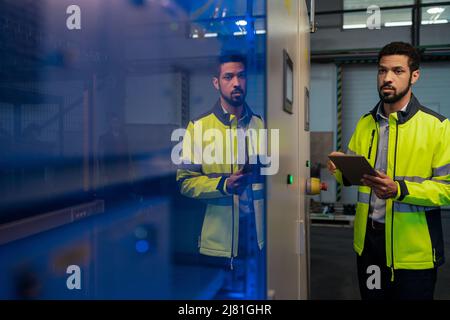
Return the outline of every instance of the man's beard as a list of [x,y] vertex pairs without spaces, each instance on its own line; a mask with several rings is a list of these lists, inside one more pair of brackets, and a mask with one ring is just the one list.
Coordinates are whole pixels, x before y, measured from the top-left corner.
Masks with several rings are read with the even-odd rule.
[[385,103],[389,103],[390,104],[395,103],[401,100],[408,92],[411,87],[411,77],[412,79],[411,75],[408,83],[409,83],[406,89],[398,93],[397,94],[394,90],[394,94],[391,96],[385,95],[382,91],[383,88],[386,87],[391,87],[388,85],[383,85],[378,91],[380,99]]
[[[245,100],[245,95],[242,89],[236,89],[234,90],[233,90],[229,97],[223,94],[222,90],[220,90],[220,93],[223,99],[230,105],[234,107],[238,107],[244,104]],[[235,97],[234,99],[232,94],[236,92],[240,92],[241,94],[240,96],[233,96]]]

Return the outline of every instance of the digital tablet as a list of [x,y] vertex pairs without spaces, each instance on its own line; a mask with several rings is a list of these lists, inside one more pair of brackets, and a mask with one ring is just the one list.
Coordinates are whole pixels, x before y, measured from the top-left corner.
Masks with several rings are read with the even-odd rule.
[[329,156],[329,158],[342,173],[343,177],[352,185],[362,185],[361,180],[364,174],[375,176],[377,176],[376,171],[370,165],[365,157],[357,155],[338,155],[336,156]]

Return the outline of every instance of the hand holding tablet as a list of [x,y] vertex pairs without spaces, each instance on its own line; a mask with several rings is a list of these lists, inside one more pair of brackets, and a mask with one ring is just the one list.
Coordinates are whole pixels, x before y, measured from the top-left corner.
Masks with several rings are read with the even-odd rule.
[[340,154],[338,155],[329,155],[329,158],[333,163],[342,173],[346,180],[352,185],[363,185],[361,181],[365,174],[374,176],[378,176],[378,173],[370,165],[365,157],[357,155],[350,155]]

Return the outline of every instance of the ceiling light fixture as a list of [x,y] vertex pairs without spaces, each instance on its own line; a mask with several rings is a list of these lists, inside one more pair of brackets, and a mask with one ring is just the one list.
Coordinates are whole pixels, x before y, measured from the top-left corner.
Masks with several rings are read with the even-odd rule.
[[441,14],[445,9],[446,8],[438,7],[432,7],[427,10],[427,14],[428,13],[431,15],[437,14]]
[[246,20],[238,20],[237,22],[236,20],[236,25],[242,27],[246,26],[248,24]]

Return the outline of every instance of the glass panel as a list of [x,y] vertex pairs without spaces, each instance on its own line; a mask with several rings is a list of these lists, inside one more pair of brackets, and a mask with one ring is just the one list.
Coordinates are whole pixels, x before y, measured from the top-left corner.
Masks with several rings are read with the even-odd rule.
[[375,5],[381,8],[385,7],[400,6],[409,5],[413,5],[415,1],[413,0],[344,0],[344,10],[361,9],[365,9],[369,7],[370,6]]
[[[412,26],[412,9],[396,9],[394,10],[382,10],[380,13],[381,22],[380,26],[383,27]],[[351,12],[347,13],[344,13],[344,18],[343,29],[359,29],[368,28],[368,23],[371,24],[368,20],[372,13],[362,12]]]
[[[0,156],[0,225],[0,284],[0,298],[167,299],[266,298],[265,248],[259,249],[258,242],[264,235],[264,181],[251,180],[242,191],[242,208],[233,216],[231,196],[226,194],[225,179],[230,173],[224,163],[205,169],[206,162],[200,162],[200,168],[177,162],[184,131],[190,121],[203,116],[204,128],[225,130],[212,109],[223,94],[240,108],[246,103],[253,113],[265,116],[266,4],[263,0],[244,1],[136,0],[119,1],[97,0],[2,0],[0,4],[0,145],[2,152]],[[225,66],[240,69],[230,72],[240,81],[235,92],[227,92],[222,77]],[[219,103],[215,110],[221,119],[228,119]],[[233,59],[218,63],[219,56]],[[235,258],[230,260],[232,244]]]
[[449,23],[450,19],[450,6],[437,6],[435,7],[426,7],[422,8],[422,25],[442,24],[446,24]]
[[438,3],[446,2],[447,1],[437,0],[421,0],[422,5],[423,4],[427,4]]
[[448,28],[450,20],[450,6],[438,6],[434,7],[433,6],[429,7],[422,7],[422,20],[420,32],[420,38],[422,46],[442,46],[450,43],[450,33],[448,32]]

